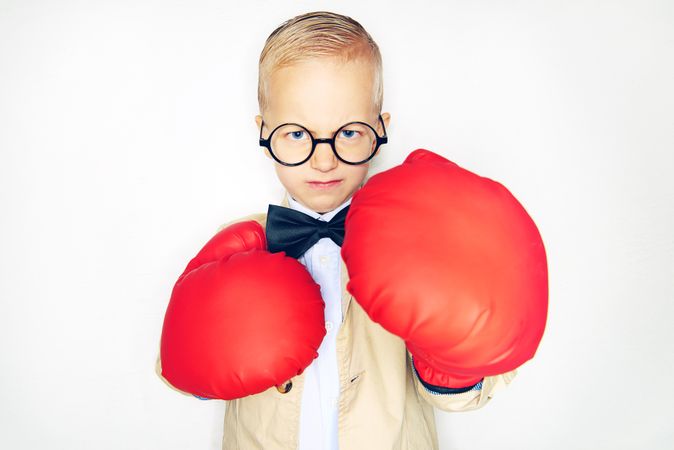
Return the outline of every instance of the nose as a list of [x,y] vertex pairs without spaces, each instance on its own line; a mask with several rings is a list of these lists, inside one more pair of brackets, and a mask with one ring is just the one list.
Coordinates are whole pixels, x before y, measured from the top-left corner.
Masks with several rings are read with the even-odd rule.
[[325,172],[334,169],[338,164],[338,160],[333,152],[331,147],[329,143],[317,143],[314,153],[311,158],[311,164],[312,168]]

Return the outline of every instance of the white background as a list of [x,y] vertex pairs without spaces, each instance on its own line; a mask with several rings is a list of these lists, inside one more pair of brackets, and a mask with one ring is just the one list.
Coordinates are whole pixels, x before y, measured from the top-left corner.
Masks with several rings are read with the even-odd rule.
[[436,151],[470,170],[503,182],[524,205],[538,225],[547,247],[550,275],[550,305],[547,329],[536,357],[522,367],[513,384],[480,410],[466,413],[436,412],[442,449],[666,449],[674,442],[672,316],[674,312],[674,3],[670,1],[435,1],[391,2],[153,1],[0,1],[0,449],[219,449],[224,402],[195,400],[172,391],[153,373],[164,313],[175,278],[220,224],[280,202],[284,190],[257,144],[257,61],[267,35],[282,21],[309,10],[327,9],[353,16],[370,32],[383,51],[385,90],[384,111],[391,112],[390,143],[383,148],[372,174],[400,163],[411,150],[421,147]]

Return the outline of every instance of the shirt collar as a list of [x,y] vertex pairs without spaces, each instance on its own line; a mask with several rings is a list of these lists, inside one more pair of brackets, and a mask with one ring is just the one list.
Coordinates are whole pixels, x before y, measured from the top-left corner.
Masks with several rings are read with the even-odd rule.
[[300,203],[296,200],[289,194],[287,194],[288,205],[292,209],[297,210],[306,214],[313,218],[328,222],[341,210],[350,204],[352,197],[350,197],[346,200],[339,206],[334,209],[323,214],[320,214],[314,211]]

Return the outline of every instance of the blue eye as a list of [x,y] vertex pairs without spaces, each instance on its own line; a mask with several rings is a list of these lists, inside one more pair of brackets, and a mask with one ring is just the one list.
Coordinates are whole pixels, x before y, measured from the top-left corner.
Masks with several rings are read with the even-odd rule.
[[345,137],[349,138],[354,136],[355,133],[358,133],[354,130],[342,130],[342,133],[345,133],[344,136]]
[[299,131],[294,131],[289,133],[291,136],[292,137],[299,139],[301,139],[303,136],[304,131],[302,130],[297,130]]

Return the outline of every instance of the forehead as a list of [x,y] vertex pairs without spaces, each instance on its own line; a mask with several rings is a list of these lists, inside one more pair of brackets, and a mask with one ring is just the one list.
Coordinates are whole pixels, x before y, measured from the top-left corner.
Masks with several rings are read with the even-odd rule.
[[268,107],[265,113],[265,121],[271,124],[279,124],[285,122],[296,122],[304,125],[311,131],[330,131],[347,122],[354,121],[372,121],[374,112],[373,71],[372,65],[368,61],[361,59],[343,62],[333,58],[315,58],[279,69],[273,73],[269,80],[268,95]]

